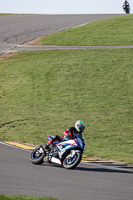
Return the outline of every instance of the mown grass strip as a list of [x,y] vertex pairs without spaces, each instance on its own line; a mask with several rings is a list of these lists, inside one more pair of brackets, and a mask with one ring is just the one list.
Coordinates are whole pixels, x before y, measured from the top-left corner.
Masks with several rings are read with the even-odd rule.
[[19,15],[17,14],[13,13],[15,14],[11,13],[0,13],[0,15]]
[[133,15],[123,15],[125,16],[121,16],[102,20],[95,22],[93,22],[83,26],[70,29],[69,29],[65,31],[50,35],[40,40],[39,43],[45,45],[58,45],[83,46],[81,45],[86,46],[90,45],[94,46],[111,45],[129,45],[133,44]]
[[31,197],[19,196],[5,195],[0,194],[0,200],[57,200],[57,199],[49,197],[42,197],[44,198],[38,197]]

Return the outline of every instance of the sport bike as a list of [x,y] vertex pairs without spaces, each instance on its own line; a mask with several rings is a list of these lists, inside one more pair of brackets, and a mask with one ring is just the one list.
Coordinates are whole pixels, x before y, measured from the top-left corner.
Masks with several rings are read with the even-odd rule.
[[128,2],[127,2],[123,4],[123,10],[127,13],[125,14],[130,14],[130,6]]
[[[43,163],[43,162],[54,163],[62,165],[64,168],[69,169],[75,168],[81,161],[83,152],[86,150],[85,142],[83,133],[82,133],[80,137],[76,135],[75,134],[76,138],[72,139],[65,140],[60,142],[55,142],[47,149],[46,150],[45,145],[41,145],[36,148],[31,154],[31,159],[30,159],[33,164],[37,164],[39,165]],[[47,136],[49,140],[53,138],[52,137],[51,135],[47,135]]]

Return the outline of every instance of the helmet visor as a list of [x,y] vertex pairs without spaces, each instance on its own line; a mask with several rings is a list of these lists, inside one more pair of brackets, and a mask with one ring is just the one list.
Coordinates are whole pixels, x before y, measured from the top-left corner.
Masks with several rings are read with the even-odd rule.
[[82,132],[84,132],[85,128],[86,127],[81,127],[80,130]]

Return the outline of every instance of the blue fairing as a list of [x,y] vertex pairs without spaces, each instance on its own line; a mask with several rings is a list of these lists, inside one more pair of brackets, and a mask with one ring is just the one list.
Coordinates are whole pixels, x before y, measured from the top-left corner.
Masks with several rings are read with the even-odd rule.
[[[62,143],[63,141],[61,142],[56,142],[58,141],[52,143],[54,144],[61,150],[67,150],[71,149],[80,148],[82,150],[84,150],[85,144],[84,139],[83,139],[79,137],[75,134],[75,136],[76,136],[78,137],[74,139],[74,140],[76,144],[70,144],[69,141],[73,139],[69,139],[68,137],[64,137],[64,141],[65,142],[66,141],[67,142],[68,140],[68,143]],[[52,138],[52,136],[51,135],[47,135],[48,139],[51,140]]]
[[82,149],[82,148],[77,140],[75,138],[75,141],[80,148]]
[[78,139],[79,138],[75,139],[75,141],[80,149],[83,150],[85,145],[84,140],[80,138]]
[[69,150],[68,149],[76,148],[78,147],[73,145],[67,144],[57,144],[57,146],[62,150],[63,149],[67,150],[65,149]]

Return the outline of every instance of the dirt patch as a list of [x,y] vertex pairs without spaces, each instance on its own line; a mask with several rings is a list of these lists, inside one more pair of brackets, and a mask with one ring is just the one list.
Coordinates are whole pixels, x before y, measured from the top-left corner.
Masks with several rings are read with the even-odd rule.
[[6,59],[4,58],[10,57],[19,53],[20,52],[6,52],[0,55],[0,61]]
[[51,35],[61,32],[65,31],[63,30],[58,32],[57,32],[43,36],[30,41],[24,43],[21,45],[25,45],[38,46],[50,46],[48,45],[44,45],[39,43],[40,40]]
[[22,44],[24,45],[37,46],[43,46],[45,45],[41,45],[38,41],[42,39],[43,38],[44,38],[44,36],[39,38],[37,38],[31,41],[29,41],[25,43]]

